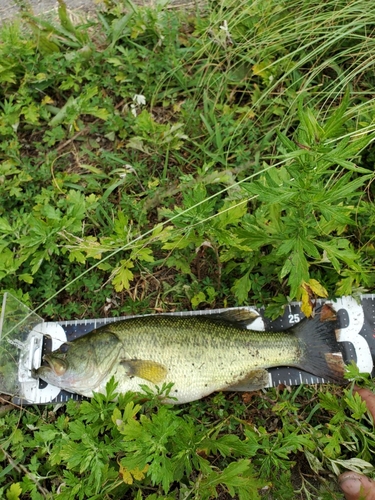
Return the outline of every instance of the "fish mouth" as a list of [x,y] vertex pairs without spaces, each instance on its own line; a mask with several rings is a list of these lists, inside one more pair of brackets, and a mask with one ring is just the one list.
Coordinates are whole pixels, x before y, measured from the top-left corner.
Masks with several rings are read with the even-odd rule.
[[49,354],[45,354],[47,355],[44,355],[43,360],[49,365],[44,368],[48,368],[52,371],[58,376],[62,376],[66,371],[68,367],[66,362]]

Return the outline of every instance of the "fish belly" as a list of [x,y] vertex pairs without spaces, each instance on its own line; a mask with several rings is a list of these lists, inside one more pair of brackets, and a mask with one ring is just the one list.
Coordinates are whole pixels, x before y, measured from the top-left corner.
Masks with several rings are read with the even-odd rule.
[[[185,403],[200,399],[216,391],[224,390],[234,385],[244,382],[251,385],[253,377],[259,378],[259,369],[264,369],[281,362],[279,356],[274,363],[270,353],[265,352],[260,353],[258,349],[254,350],[222,349],[209,352],[202,348],[198,349],[191,349],[175,350],[173,355],[169,355],[155,348],[152,353],[148,351],[142,352],[138,349],[134,356],[128,354],[126,359],[143,359],[158,363],[166,367],[167,371],[165,378],[161,383],[155,384],[137,376],[129,376],[126,367],[119,363],[106,380],[102,381],[100,387],[96,388],[94,392],[105,392],[105,385],[112,375],[118,383],[118,392],[123,393],[128,391],[139,392],[143,384],[155,390],[165,384],[173,384],[166,401],[178,404]],[[290,348],[285,354],[290,358]],[[260,388],[257,381],[255,387]],[[263,383],[262,388],[267,384]]]

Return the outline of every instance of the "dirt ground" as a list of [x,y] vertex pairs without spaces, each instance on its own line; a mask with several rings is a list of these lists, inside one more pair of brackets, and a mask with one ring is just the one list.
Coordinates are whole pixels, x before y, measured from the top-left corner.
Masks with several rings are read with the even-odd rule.
[[[1,23],[16,16],[19,11],[19,2],[6,0],[0,0],[0,17]],[[33,10],[35,14],[39,14],[49,12],[57,9],[57,0],[32,0],[27,4],[31,4]],[[66,2],[69,8],[69,9],[80,10],[84,12],[94,11],[96,7],[96,3],[92,0],[67,0]]]
[[[19,5],[22,3],[30,4],[35,14],[47,13],[56,10],[58,5],[57,0],[10,0],[0,0],[0,22],[3,22],[16,16],[19,11]],[[94,12],[101,0],[65,0],[67,7],[71,10],[89,14]],[[170,7],[194,9],[197,5],[202,5],[202,0],[170,0],[169,5]],[[157,0],[133,0],[135,4],[157,5]]]

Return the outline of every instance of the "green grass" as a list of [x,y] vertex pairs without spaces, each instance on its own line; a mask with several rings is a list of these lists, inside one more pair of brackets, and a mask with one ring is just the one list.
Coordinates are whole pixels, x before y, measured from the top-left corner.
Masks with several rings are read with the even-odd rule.
[[372,450],[375,443],[372,422],[359,395],[353,396],[350,388],[343,390],[331,386],[272,389],[252,395],[218,394],[197,402],[177,407],[161,405],[154,395],[142,396],[129,393],[121,396],[114,403],[115,384],[109,383],[106,396],[99,394],[89,401],[78,403],[71,401],[62,408],[29,408],[22,411],[5,408],[0,417],[1,425],[0,460],[2,467],[0,474],[0,493],[8,499],[95,499],[146,498],[150,500],[181,498],[210,499],[214,498],[265,499],[343,499],[337,488],[337,475],[344,470],[353,470],[372,475]]
[[[44,303],[41,314],[53,318],[98,314],[107,297],[116,294],[121,304],[120,312],[148,312],[159,300],[158,308],[233,305],[248,301],[269,306],[269,314],[277,316],[284,301],[301,298],[301,284],[315,278],[334,296],[373,288],[372,267],[373,242],[372,161],[373,118],[372,13],[363,2],[314,3],[280,2],[211,3],[203,13],[185,13],[159,8],[152,10],[108,3],[95,22],[72,25],[62,3],[59,18],[55,24],[24,14],[25,32],[16,24],[3,27],[1,48],[4,61],[1,76],[3,98],[1,123],[2,185],[0,277],[4,288],[28,293],[34,307]],[[281,187],[277,197],[265,199],[259,185]],[[299,262],[302,270],[292,273],[289,262]],[[280,195],[292,188],[294,197]],[[95,272],[80,275],[95,265]],[[136,95],[145,96],[138,104]]]
[[[374,106],[374,49],[375,10],[368,7],[368,0],[330,1],[209,1],[205,10],[188,12],[164,8],[140,8],[128,2],[104,2],[94,20],[72,22],[62,1],[54,21],[34,17],[26,8],[21,20],[0,28],[0,277],[2,290],[10,290],[48,320],[240,305],[266,305],[268,316],[277,317],[288,302],[305,298],[307,287],[332,298],[374,291]],[[323,498],[339,498],[333,475],[345,468],[339,460],[369,459],[365,452],[372,446],[372,433],[358,415],[349,427],[352,434],[338,437],[355,403],[342,399],[341,417],[336,423],[329,395],[333,388],[298,388],[291,393],[271,391],[245,406],[237,396],[216,396],[179,410],[140,410],[149,418],[139,425],[150,426],[157,414],[185,426],[186,433],[202,436],[213,427],[221,437],[233,434],[239,442],[251,442],[256,454],[223,452],[210,441],[204,449],[193,443],[189,453],[198,455],[192,472],[182,464],[171,466],[171,480],[158,491],[154,460],[139,459],[139,474],[148,465],[144,481],[129,487],[117,477],[119,466],[135,471],[127,462],[130,444],[124,444],[116,422],[104,424],[91,439],[105,451],[110,433],[117,435],[110,468],[102,471],[101,484],[92,484],[87,468],[80,471],[66,452],[60,463],[51,461],[57,434],[64,451],[76,446],[69,420],[88,421],[73,404],[55,421],[41,409],[5,415],[3,441],[5,474],[0,485],[8,493],[10,470],[30,498],[39,498],[37,484],[54,492],[56,498],[69,498],[83,477],[82,498],[96,498],[97,487],[106,488],[106,498],[120,498],[124,491],[136,498],[173,498],[180,489],[189,498],[209,498],[227,493],[254,499],[260,483],[276,498],[308,498],[318,494]],[[256,423],[257,432],[252,433],[246,423],[274,415],[278,425]],[[168,457],[185,454],[186,442],[176,446],[167,440]],[[9,460],[17,460],[40,479],[32,480],[21,467],[11,469]],[[47,440],[42,445],[29,426],[45,429]],[[40,457],[31,462],[31,451],[40,446]],[[297,436],[293,446],[288,444],[288,435]],[[228,413],[234,404],[235,424]],[[65,481],[66,493],[56,493]],[[116,305],[107,312],[108,298]],[[253,490],[254,496],[247,497],[243,490]],[[243,478],[235,486],[233,476]]]

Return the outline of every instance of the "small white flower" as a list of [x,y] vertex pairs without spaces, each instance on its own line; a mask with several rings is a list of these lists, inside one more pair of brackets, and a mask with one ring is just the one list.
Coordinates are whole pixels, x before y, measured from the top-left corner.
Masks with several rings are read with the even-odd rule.
[[134,117],[138,116],[137,115],[138,107],[140,107],[146,104],[146,97],[140,94],[135,94],[132,99],[134,101],[133,102],[130,106],[130,110]]
[[125,164],[124,168],[120,170],[118,174],[120,178],[124,178],[126,177],[128,173],[135,173],[133,174],[137,175],[137,173],[133,166],[129,164]]
[[131,110],[131,112],[135,118],[137,115],[137,108],[135,104],[131,104],[130,106]]
[[231,36],[229,30],[228,24],[226,20],[224,20],[222,26],[221,24],[220,28],[223,32],[224,31],[227,45],[228,44],[232,44],[233,42],[231,38]]
[[137,175],[137,171],[136,173],[135,168],[130,165],[130,163],[127,163],[124,167],[124,168],[120,170],[119,168],[118,173],[118,174],[121,179],[125,179],[125,177],[129,174],[133,174]]
[[133,97],[133,101],[136,105],[141,106],[146,104],[146,100],[145,96],[144,96],[140,94],[135,94]]
[[228,34],[229,34],[229,30],[227,21],[225,19],[223,22],[223,25],[220,26],[220,29],[224,31]]

